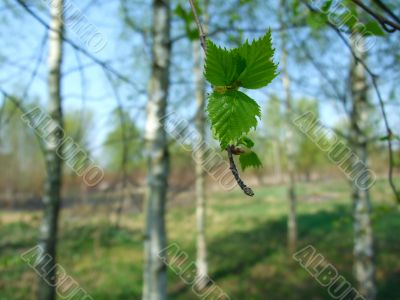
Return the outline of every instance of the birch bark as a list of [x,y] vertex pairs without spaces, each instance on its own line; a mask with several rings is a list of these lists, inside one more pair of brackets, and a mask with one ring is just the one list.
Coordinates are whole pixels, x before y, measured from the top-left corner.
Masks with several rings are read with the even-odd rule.
[[148,171],[145,213],[144,271],[143,300],[162,300],[167,299],[167,271],[162,259],[161,251],[166,247],[165,214],[165,208],[169,167],[168,151],[164,120],[166,113],[169,82],[170,48],[170,5],[169,1],[163,0],[153,0],[152,4],[153,18],[152,39],[153,43],[152,48],[152,56],[153,58],[151,76],[149,83],[148,93],[149,97],[147,108],[147,117],[145,131],[146,148],[148,157]]
[[[369,189],[365,189],[354,177],[351,183],[352,189],[354,245],[353,253],[354,257],[354,273],[358,286],[359,291],[367,300],[375,300],[377,291],[375,281],[374,245],[371,221],[371,203]],[[366,72],[361,64],[352,56],[351,68],[350,72],[352,104],[350,120],[351,126],[350,142],[352,149],[358,157],[352,161],[353,175],[361,174],[367,170],[368,166],[367,142],[368,112],[368,83],[366,77]],[[363,38],[359,34],[354,34],[351,43],[355,55],[365,61],[366,57]]]
[[51,121],[47,127],[49,131],[44,144],[44,151],[47,174],[44,186],[43,202],[44,206],[43,219],[40,227],[39,238],[39,245],[42,254],[37,256],[37,267],[40,271],[42,276],[39,278],[38,297],[39,300],[54,300],[56,297],[55,293],[56,273],[56,254],[59,211],[61,199],[62,173],[62,159],[56,154],[57,146],[61,143],[63,123],[61,91],[61,71],[63,51],[63,0],[56,0],[51,2],[50,8],[51,18],[49,37],[48,68],[49,72],[48,77],[49,101],[48,113],[51,117]]

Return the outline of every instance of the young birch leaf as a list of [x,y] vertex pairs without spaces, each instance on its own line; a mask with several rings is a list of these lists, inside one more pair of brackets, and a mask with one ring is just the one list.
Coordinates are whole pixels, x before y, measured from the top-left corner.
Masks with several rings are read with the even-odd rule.
[[254,145],[255,144],[253,140],[252,140],[246,136],[243,137],[239,139],[241,140],[238,141],[238,145],[242,145],[248,148],[252,148]]
[[259,158],[255,152],[252,151],[247,153],[242,154],[239,156],[239,160],[241,165],[242,170],[244,171],[246,168],[253,167],[257,168],[262,166],[262,164]]
[[241,58],[245,60],[246,64],[245,68],[238,78],[241,87],[252,89],[256,89],[261,88],[269,84],[277,75],[277,66],[273,61],[274,48],[272,48],[271,33],[269,30],[265,36],[252,42],[251,44],[247,41],[237,49],[233,50],[233,52],[237,52]]
[[222,149],[225,149],[229,144],[233,144],[251,129],[256,127],[258,122],[257,117],[261,118],[260,108],[258,104],[252,99],[240,91],[231,90],[222,94],[217,92],[214,92],[210,95],[207,110],[210,119],[213,132],[215,136],[220,142]]
[[224,87],[229,86],[236,81],[242,71],[245,67],[244,62],[237,53],[221,48],[214,44],[211,40],[207,40],[207,52],[205,66],[205,77],[212,85],[217,86],[222,86]]
[[363,34],[365,36],[374,36],[372,35],[379,36],[385,36],[385,32],[384,31],[381,27],[378,22],[374,21],[372,21],[365,24],[365,27],[362,31],[361,29],[361,34]]

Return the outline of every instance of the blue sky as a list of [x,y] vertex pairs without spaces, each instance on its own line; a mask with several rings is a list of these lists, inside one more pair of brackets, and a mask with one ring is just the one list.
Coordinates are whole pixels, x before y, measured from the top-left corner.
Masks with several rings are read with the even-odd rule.
[[[0,21],[4,24],[0,30],[0,61],[2,68],[0,75],[0,85],[8,92],[21,96],[31,77],[32,72],[41,52],[43,60],[25,101],[38,99],[44,106],[47,100],[46,63],[47,43],[42,50],[42,40],[46,31],[43,26],[21,9],[15,1],[7,0],[0,8]],[[94,115],[93,127],[89,129],[92,134],[91,148],[96,149],[95,155],[101,160],[101,145],[115,121],[111,113],[117,106],[115,94],[102,69],[82,54],[77,52],[65,43],[63,73],[63,107],[66,112],[77,114],[84,109],[90,110]],[[149,37],[123,28],[122,15],[118,1],[99,1],[88,10],[84,10],[88,1],[79,2],[75,0],[70,0],[71,4],[80,8],[88,21],[96,26],[107,41],[107,45],[100,51],[93,54],[101,60],[110,61],[113,68],[136,83],[141,90],[146,90],[149,73],[150,52],[144,41]],[[294,98],[319,98],[322,122],[331,126],[344,118],[343,112],[337,100],[326,98],[325,92],[331,92],[329,86],[313,66],[291,57],[288,62],[293,83],[292,92]],[[191,119],[195,110],[193,90],[193,80],[190,42],[185,39],[174,42],[171,72],[170,109],[177,110],[184,118]],[[342,80],[341,84],[345,84],[345,78],[350,54],[334,35],[329,35],[326,52],[312,52],[320,63],[327,66],[326,70],[330,77]],[[143,128],[145,113],[146,95],[140,93],[129,84],[118,82],[118,93],[123,105],[129,112],[139,127]],[[246,28],[278,28],[276,18],[266,4],[265,9],[250,10],[254,17],[242,15],[237,25]],[[146,27],[150,26],[151,19],[149,1],[129,1],[132,8],[130,13],[137,25]],[[281,80],[279,76],[265,89],[258,91],[251,91],[250,95],[264,107],[270,94],[274,94],[283,97]],[[215,2],[215,7],[210,8],[213,12],[210,21],[211,26],[225,22],[219,10],[223,11],[226,7]],[[48,21],[45,1],[35,0],[31,8]],[[67,36],[86,50],[84,41],[67,26]],[[389,111],[394,128],[400,128],[398,116],[400,111],[398,107]],[[172,36],[179,36],[182,32],[182,23],[174,17]],[[309,33],[305,30],[294,30],[290,31],[289,37],[304,39]],[[275,61],[280,62],[279,37],[277,32],[273,32],[273,39],[276,49]],[[221,33],[212,37],[216,42],[228,46],[227,33]],[[262,34],[248,32],[242,37],[252,39]],[[389,81],[382,89],[384,96],[389,95]],[[78,70],[80,62],[85,67],[83,73]],[[273,1],[268,4],[273,6],[278,3]],[[299,50],[293,49],[291,55]],[[83,81],[85,88],[81,89]]]

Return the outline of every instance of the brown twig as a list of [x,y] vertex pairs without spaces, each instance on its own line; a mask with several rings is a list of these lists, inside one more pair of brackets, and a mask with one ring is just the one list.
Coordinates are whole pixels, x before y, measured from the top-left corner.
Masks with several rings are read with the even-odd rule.
[[[371,16],[379,22],[384,30],[390,33],[392,33],[396,31],[400,31],[400,24],[398,24],[389,20],[383,16],[375,12],[366,5],[360,1],[358,0],[352,0],[353,4],[354,3],[361,8]],[[387,27],[390,26],[391,28]]]
[[190,5],[194,16],[195,17],[195,21],[199,31],[199,34],[201,45],[205,53],[207,52],[206,49],[206,35],[199,17],[197,11],[196,7],[193,1],[194,0],[189,0]]
[[254,193],[252,189],[246,185],[240,177],[239,173],[235,164],[235,163],[232,152],[235,147],[232,145],[231,145],[226,148],[228,155],[230,165],[230,169],[236,181],[239,186],[243,191],[246,195],[250,196],[254,196]]
[[388,7],[380,0],[373,0],[377,5],[389,15],[390,15],[392,19],[393,19],[397,22],[400,23],[400,18],[396,15],[394,14],[392,10]]

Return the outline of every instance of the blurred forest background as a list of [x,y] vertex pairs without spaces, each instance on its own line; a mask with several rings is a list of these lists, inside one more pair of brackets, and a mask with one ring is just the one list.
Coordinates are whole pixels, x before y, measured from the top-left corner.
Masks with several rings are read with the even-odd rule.
[[[319,0],[198,0],[194,2],[179,0],[0,0],[0,300],[37,299],[132,299],[155,300],[168,299],[335,299],[400,300],[400,212],[398,207],[400,182],[400,2],[392,0]],[[213,90],[203,77],[204,56],[192,8],[196,11],[209,39],[227,49],[263,36],[270,28],[279,74],[267,88],[247,91],[261,107],[262,118],[256,130],[249,134],[262,163],[262,168],[239,169],[240,176],[256,195],[248,198],[233,180],[226,151],[221,151],[212,133],[206,114],[207,96]],[[293,254],[311,244],[327,261],[313,266],[320,271],[329,263],[347,280],[348,286],[335,296],[293,258]],[[184,259],[162,251],[170,245],[176,245],[197,265],[188,284],[172,265]],[[193,138],[177,138],[168,126],[170,120],[180,123],[179,134],[194,132],[201,143],[197,149]],[[220,157],[211,164],[225,167],[224,179],[232,183],[228,189],[209,167],[208,157]],[[310,113],[320,132],[297,126],[295,120]],[[360,171],[369,173],[368,185],[361,186],[355,175]],[[343,147],[334,151],[339,142]],[[34,257],[27,261],[26,253]]]

